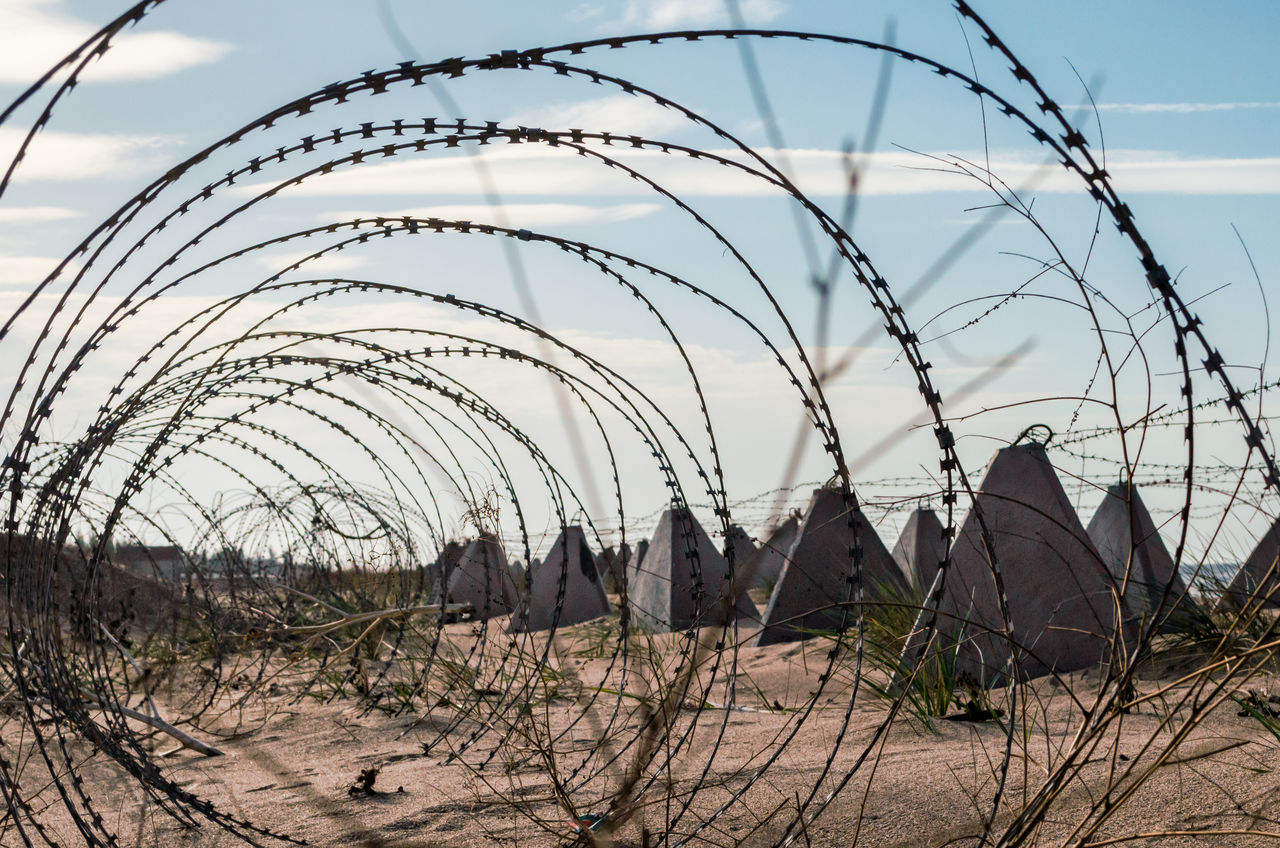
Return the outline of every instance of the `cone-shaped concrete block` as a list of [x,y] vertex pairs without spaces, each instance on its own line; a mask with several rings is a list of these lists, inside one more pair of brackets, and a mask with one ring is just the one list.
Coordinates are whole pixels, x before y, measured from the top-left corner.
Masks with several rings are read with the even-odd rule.
[[765,542],[744,562],[737,566],[740,573],[744,575],[753,588],[776,585],[796,536],[799,520],[794,516],[789,516],[786,520],[774,527],[769,533]]
[[1244,562],[1225,591],[1224,598],[1238,607],[1245,605],[1255,593],[1262,601],[1262,607],[1280,607],[1280,566],[1276,563],[1280,554],[1280,519],[1277,519]]
[[688,509],[668,509],[662,514],[642,564],[635,568],[630,575],[628,598],[635,622],[658,633],[719,624],[736,617],[758,617],[754,605],[747,596],[745,586],[732,585],[728,563]]
[[[979,684],[993,685],[1006,679],[1011,650],[1000,608],[992,564],[984,543],[977,513],[981,513],[991,537],[1006,596],[1019,661],[1011,670],[1023,679],[1090,667],[1108,660],[1117,626],[1115,584],[1088,536],[1049,461],[1043,445],[1034,442],[1000,449],[989,465],[972,508],[951,551],[951,566],[940,606],[939,631],[952,639],[959,638],[957,667]],[[1124,645],[1132,647],[1135,629],[1131,620],[1123,625]]]
[[816,631],[838,630],[856,620],[856,610],[849,609],[847,614],[836,606],[854,599],[850,578],[853,566],[850,552],[856,537],[862,549],[863,600],[874,600],[888,590],[904,593],[909,591],[908,581],[860,510],[849,512],[838,489],[815,490],[775,587],[764,616],[764,626],[756,640],[757,646],[808,638]]
[[447,598],[450,603],[467,603],[473,607],[475,620],[483,620],[512,612],[518,604],[518,594],[500,542],[491,534],[485,534],[469,544],[453,569],[448,584]]
[[603,616],[611,610],[590,550],[580,527],[572,526],[563,530],[541,564],[531,572],[529,594],[526,602],[511,618],[510,632],[530,632],[571,625]]
[[1087,532],[1117,586],[1122,588],[1126,612],[1135,619],[1150,618],[1160,608],[1161,628],[1165,632],[1178,629],[1179,617],[1195,611],[1195,603],[1185,592],[1186,588],[1136,488],[1122,484],[1109,486],[1107,494],[1088,526]]
[[912,512],[901,533],[892,553],[893,558],[906,575],[915,581],[916,586],[926,590],[931,586],[940,564],[945,558],[947,547],[942,535],[943,527],[936,514],[930,509],[918,508]]

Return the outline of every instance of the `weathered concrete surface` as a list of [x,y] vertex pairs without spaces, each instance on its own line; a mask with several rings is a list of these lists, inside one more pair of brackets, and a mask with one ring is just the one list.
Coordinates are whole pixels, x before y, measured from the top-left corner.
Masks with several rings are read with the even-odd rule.
[[466,543],[453,540],[449,540],[444,545],[436,558],[428,567],[428,573],[433,581],[431,593],[431,603],[438,603],[443,589],[448,586],[448,582],[456,565],[466,548]]
[[745,562],[738,564],[739,573],[744,574],[752,588],[775,585],[780,575],[791,547],[794,543],[800,520],[793,515],[772,529],[766,540]]
[[893,559],[908,577],[914,581],[917,587],[927,590],[932,584],[940,563],[945,559],[947,547],[942,535],[944,527],[932,509],[917,508],[909,517],[892,552]]
[[610,546],[603,549],[595,557],[595,566],[606,592],[617,591],[618,581],[615,576],[619,567],[617,556],[614,548]]
[[[957,662],[960,671],[982,685],[991,685],[1012,676],[1022,679],[1085,668],[1109,661],[1113,635],[1117,633],[1116,598],[1112,578],[1085,531],[1041,445],[1032,442],[1000,449],[989,465],[972,507],[951,550],[951,564],[940,605],[939,629],[954,646],[959,638]],[[992,561],[985,546],[977,514],[986,522],[1005,592],[1016,647],[1011,648],[1001,610]],[[1135,629],[1132,622],[1119,624],[1125,646],[1133,646]]]
[[1259,542],[1235,575],[1224,594],[1224,599],[1238,607],[1242,606],[1256,594],[1264,607],[1280,607],[1280,566],[1276,563],[1280,554],[1280,519],[1276,520]]
[[764,627],[756,639],[757,646],[808,638],[816,631],[838,630],[851,625],[856,618],[856,610],[832,608],[856,599],[851,578],[853,563],[850,551],[856,540],[861,545],[863,600],[874,600],[888,591],[905,594],[910,590],[908,581],[860,510],[849,511],[838,489],[817,489],[801,521],[764,615]]
[[472,604],[475,619],[482,620],[511,613],[517,606],[519,596],[499,540],[491,534],[486,533],[469,544],[453,569],[448,583],[447,602]]
[[[626,575],[631,568],[636,557],[629,544],[623,542],[615,555],[611,547],[604,552],[612,557],[607,561],[607,570],[600,572],[607,592],[622,592]],[[598,569],[601,564],[601,558],[597,557],[597,563]]]
[[509,631],[514,632],[531,632],[566,626],[600,617],[611,610],[581,527],[574,525],[563,530],[541,564],[531,571],[529,594],[525,604],[512,616]]
[[643,562],[629,574],[629,602],[634,622],[658,633],[723,623],[736,617],[758,618],[758,613],[746,593],[746,586],[732,581],[728,563],[688,509],[668,509],[662,514]]
[[743,567],[755,554],[757,549],[750,536],[740,525],[735,524],[730,526],[727,537],[728,541],[727,549],[733,553],[733,564],[738,574],[744,574]]
[[1196,612],[1196,604],[1186,592],[1186,585],[1180,576],[1136,487],[1123,484],[1109,486],[1106,496],[1088,525],[1087,532],[1121,592],[1127,613],[1136,620],[1161,618],[1160,631],[1179,630],[1179,618]]

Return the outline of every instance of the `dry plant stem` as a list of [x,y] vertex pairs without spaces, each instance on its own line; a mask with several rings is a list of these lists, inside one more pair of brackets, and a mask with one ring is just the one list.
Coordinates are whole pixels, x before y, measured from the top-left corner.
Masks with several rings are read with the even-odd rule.
[[156,715],[151,715],[117,703],[106,705],[91,693],[82,692],[97,708],[110,711],[117,711],[126,716],[147,724],[173,738],[185,747],[207,756],[224,756],[223,751],[196,738],[178,728]]

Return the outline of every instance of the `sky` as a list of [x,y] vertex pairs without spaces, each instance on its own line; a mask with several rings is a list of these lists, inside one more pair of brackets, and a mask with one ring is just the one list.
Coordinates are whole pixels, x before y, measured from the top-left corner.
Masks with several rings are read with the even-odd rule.
[[[852,235],[901,297],[990,212],[994,193],[957,164],[988,169],[1029,203],[1042,232],[1014,214],[992,217],[979,239],[904,307],[931,360],[970,473],[1029,424],[1048,423],[1062,438],[1115,420],[1096,400],[1100,333],[1123,350],[1122,325],[1131,320],[1144,339],[1115,382],[1125,420],[1179,406],[1170,336],[1156,319],[1134,255],[1070,176],[1018,127],[947,79],[856,48],[780,39],[749,42],[775,121],[771,129],[753,96],[739,42],[664,43],[564,57],[642,86],[705,116],[776,161],[821,208],[839,215],[846,193],[844,146],[855,148],[862,171]],[[283,102],[370,69],[631,33],[727,26],[730,7],[719,0],[627,0],[612,3],[196,2],[169,0],[124,35],[56,109],[0,201],[0,316],[8,316],[92,228],[158,174]],[[992,0],[974,5],[1104,155],[1120,193],[1245,389],[1266,380],[1280,205],[1280,69],[1272,57],[1280,10],[1274,2],[1156,2],[1045,4]],[[644,284],[667,326],[577,259],[536,243],[502,248],[491,238],[455,234],[356,246],[307,263],[306,271],[388,281],[501,306],[615,368],[648,394],[707,461],[699,389],[716,432],[730,497],[753,530],[766,525],[779,501],[761,492],[826,479],[832,471],[818,440],[807,438],[798,469],[786,461],[804,412],[783,374],[742,321],[667,285]],[[302,228],[371,214],[487,220],[564,236],[644,261],[699,285],[737,308],[776,342],[787,342],[787,327],[727,250],[665,196],[594,161],[537,145],[492,145],[343,167],[258,203],[157,275],[161,282],[227,251]],[[815,261],[789,204],[773,189],[719,164],[615,146],[606,150],[674,192],[741,249],[775,294],[801,343],[816,361],[858,355],[828,394],[859,492],[874,503],[890,545],[903,514],[888,509],[929,497],[938,456],[910,373],[848,272],[839,274],[824,310],[810,281],[831,250]],[[370,121],[449,119],[642,135],[743,160],[724,140],[657,105],[614,88],[541,71],[493,71],[342,103],[256,134],[194,170],[188,190],[307,135]],[[737,10],[748,26],[882,39],[974,74],[1027,109],[1035,102],[946,2],[798,2],[743,0]],[[309,255],[319,244],[293,242],[253,251],[177,284],[94,358],[58,402],[47,438],[75,438],[143,348],[192,315]],[[466,362],[466,378],[516,418],[580,485],[591,512],[612,511],[604,443],[567,424],[555,387],[523,371]],[[0,100],[10,101],[123,4],[61,0],[0,0]],[[527,336],[418,297],[343,295],[272,320],[291,328],[430,327],[530,348]],[[630,516],[641,533],[667,497],[648,452],[623,432],[616,457]],[[1116,443],[1102,438],[1054,455],[1086,520],[1114,466]],[[1176,427],[1152,432],[1141,459],[1157,513],[1175,514],[1177,490],[1159,485],[1186,456]],[[0,344],[0,361],[10,384],[67,278],[55,282]],[[88,314],[114,306],[179,240],[161,233],[107,282]],[[301,170],[292,162],[238,180],[193,216],[203,226]],[[1202,425],[1197,463],[1235,467],[1246,461],[1238,427]],[[1107,299],[1098,330],[1071,282],[1043,268],[1059,249]],[[228,317],[213,336],[241,333],[295,295],[263,293]],[[1245,545],[1266,519],[1265,508],[1233,511],[1218,540],[1225,557]],[[290,424],[338,467],[366,474],[364,460],[302,420]],[[1197,500],[1195,535],[1204,549],[1222,514],[1218,477]],[[0,161],[8,161],[44,99],[38,98],[0,126]],[[493,473],[482,460],[457,461],[476,480]],[[211,472],[195,488],[245,485]],[[671,336],[679,337],[699,379],[696,387]],[[512,473],[539,491],[533,466]],[[785,502],[802,506],[809,489],[802,484]],[[0,441],[7,451],[16,434],[7,422]],[[1198,376],[1199,399],[1218,394]]]

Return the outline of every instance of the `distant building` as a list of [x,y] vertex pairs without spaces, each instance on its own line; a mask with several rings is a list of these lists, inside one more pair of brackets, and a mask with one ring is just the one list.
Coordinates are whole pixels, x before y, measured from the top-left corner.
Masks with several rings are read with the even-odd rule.
[[180,581],[186,578],[188,569],[181,548],[173,546],[120,545],[116,547],[114,561],[118,565],[137,574],[165,581]]

